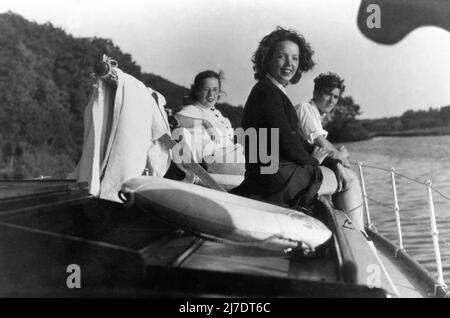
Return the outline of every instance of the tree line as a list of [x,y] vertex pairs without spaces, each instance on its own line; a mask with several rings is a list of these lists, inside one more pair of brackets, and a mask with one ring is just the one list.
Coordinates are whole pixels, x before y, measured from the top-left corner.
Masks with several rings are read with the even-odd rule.
[[[174,113],[179,110],[189,92],[188,88],[175,84],[158,75],[142,72],[141,67],[135,62],[130,54],[122,52],[111,40],[100,38],[76,38],[50,23],[40,24],[28,21],[19,15],[9,12],[0,15],[0,178],[25,178],[42,176],[64,177],[73,170],[81,154],[83,138],[83,114],[91,93],[94,82],[90,77],[94,65],[104,53],[117,60],[121,69],[164,95],[167,103],[166,107]],[[336,142],[363,140],[382,133],[411,131],[450,126],[450,106],[424,111],[408,111],[398,117],[367,120],[359,120],[355,118],[362,114],[360,105],[356,104],[351,96],[344,96],[336,107],[325,127],[329,132],[329,138]],[[240,127],[244,108],[220,102],[217,107],[231,122],[234,128]]]
[[386,118],[366,120],[361,120],[362,125],[368,132],[369,130],[371,136],[398,136],[421,135],[429,135],[450,134],[450,105],[439,108],[430,108],[427,110],[416,110],[418,111],[409,110],[405,112],[400,116]]
[[335,142],[342,142],[364,140],[372,137],[381,136],[414,136],[437,135],[450,135],[450,106],[444,106],[440,108],[430,108],[427,110],[409,110],[398,116],[375,119],[356,119],[357,116],[361,115],[361,107],[355,104],[351,96],[343,97],[332,113],[331,120],[324,126],[329,132],[329,139]]
[[[189,90],[154,74],[142,72],[141,67],[133,60],[131,55],[123,52],[109,39],[95,38],[76,38],[50,23],[40,24],[31,22],[12,12],[0,14],[0,45],[1,49],[0,60],[0,178],[17,178],[45,176],[63,177],[73,170],[81,154],[83,134],[83,114],[92,90],[93,81],[90,76],[93,71],[93,66],[104,53],[117,60],[121,69],[164,95],[169,109],[177,111]],[[239,127],[243,109],[225,103],[217,106],[231,121],[234,127]]]

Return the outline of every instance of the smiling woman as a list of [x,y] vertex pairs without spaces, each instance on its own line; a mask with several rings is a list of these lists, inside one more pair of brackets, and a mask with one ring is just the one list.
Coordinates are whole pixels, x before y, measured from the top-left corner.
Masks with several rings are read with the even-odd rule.
[[[196,156],[194,160],[205,164],[208,172],[213,173],[239,175],[243,175],[244,171],[244,158],[242,146],[234,143],[234,131],[229,119],[223,116],[222,114],[215,106],[221,96],[222,90],[222,75],[209,69],[196,75],[190,93],[190,104],[183,107],[175,116],[179,126],[188,130],[192,137],[192,142],[188,142]],[[226,158],[232,158],[232,161]]]
[[[244,111],[242,126],[245,130],[251,129],[255,131],[258,136],[258,145],[261,149],[266,138],[271,141],[273,134],[279,133],[279,163],[275,173],[264,173],[262,168],[268,165],[260,155],[259,148],[256,164],[250,158],[250,154],[246,146],[246,166],[245,181],[233,192],[246,196],[262,199],[275,204],[284,205],[299,209],[311,205],[317,195],[333,195],[333,200],[337,207],[344,211],[358,228],[363,230],[363,220],[362,199],[358,181],[342,164],[342,161],[329,155],[321,148],[315,148],[298,133],[298,119],[293,106],[284,88],[290,83],[295,84],[300,80],[302,73],[312,69],[314,63],[312,59],[313,51],[302,35],[293,30],[289,30],[279,27],[261,40],[253,58],[255,77],[258,81],[250,93]],[[263,145],[269,149],[271,145]]]
[[282,41],[277,44],[273,57],[268,65],[269,69],[268,74],[272,74],[273,78],[284,86],[287,86],[289,82],[295,74],[294,72],[298,69],[299,61],[299,48],[294,42],[288,41]]

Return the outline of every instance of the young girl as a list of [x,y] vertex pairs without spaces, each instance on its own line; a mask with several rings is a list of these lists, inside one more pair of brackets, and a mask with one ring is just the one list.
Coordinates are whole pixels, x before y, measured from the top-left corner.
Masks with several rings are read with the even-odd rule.
[[301,134],[309,143],[323,148],[335,158],[340,159],[344,166],[349,167],[348,157],[349,155],[344,145],[338,150],[334,145],[327,140],[328,132],[323,128],[322,123],[325,117],[333,110],[345,88],[344,84],[344,80],[334,73],[329,72],[323,73],[314,79],[314,88],[313,97],[310,102],[306,102],[295,106],[299,122],[299,129]]
[[187,129],[192,135],[194,151],[196,152],[198,161],[202,161],[206,164],[208,172],[221,174],[244,175],[244,151],[241,145],[234,143],[234,130],[228,118],[224,117],[220,111],[214,107],[220,98],[222,84],[222,80],[220,74],[211,70],[207,70],[197,74],[191,87],[190,98],[192,104],[184,106],[175,116],[180,126]]
[[[246,130],[250,129],[256,132],[258,139],[257,162],[250,162],[249,149],[252,147],[246,147],[246,166],[245,179],[237,192],[252,197],[257,197],[276,204],[287,204],[292,207],[309,205],[316,195],[332,194],[335,205],[340,209],[346,212],[355,225],[363,230],[364,226],[363,221],[362,198],[358,180],[342,164],[340,160],[328,156],[324,158],[324,149],[315,150],[298,132],[298,119],[294,108],[285,91],[286,85],[298,83],[303,72],[310,70],[313,66],[312,56],[313,52],[310,46],[301,35],[292,30],[287,30],[280,27],[262,39],[252,59],[257,82],[251,91],[245,106],[242,127]],[[279,136],[279,160],[277,172],[272,174],[261,173],[261,168],[268,165],[260,156],[260,147],[270,147],[269,143],[265,144],[261,140],[271,140],[271,136],[277,129]],[[269,137],[265,138],[260,133],[265,129]],[[318,164],[323,160],[323,166]]]

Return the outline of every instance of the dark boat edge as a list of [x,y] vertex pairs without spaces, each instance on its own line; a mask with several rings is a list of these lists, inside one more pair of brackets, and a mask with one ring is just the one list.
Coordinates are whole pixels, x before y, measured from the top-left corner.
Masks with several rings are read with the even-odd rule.
[[447,286],[438,284],[436,278],[422,265],[412,258],[404,249],[400,249],[384,236],[373,229],[366,229],[367,233],[376,244],[381,248],[385,249],[391,259],[396,260],[401,263],[404,268],[411,273],[413,277],[418,277],[417,282],[423,284],[428,294],[434,297],[443,298],[449,298],[450,296]]
[[[114,216],[109,230],[113,231],[122,218],[127,222],[142,222],[135,211],[129,210],[125,218],[123,206],[95,198],[87,193],[86,185],[67,180],[35,180],[23,182],[17,181],[0,182],[0,185],[14,185],[24,190],[22,196],[10,191],[9,196],[0,198],[0,235],[3,242],[10,242],[1,250],[9,264],[0,264],[20,278],[14,282],[4,275],[0,275],[0,294],[5,297],[101,297],[105,296],[124,297],[279,297],[385,297],[389,295],[383,288],[371,288],[361,283],[354,252],[344,233],[340,233],[336,221],[337,214],[325,203],[322,218],[336,232],[333,238],[338,256],[340,282],[328,282],[257,275],[186,268],[179,266],[194,253],[201,244],[201,239],[193,236],[179,236],[176,231],[163,229],[159,237],[143,248],[124,247],[90,239],[84,231],[79,229],[68,235],[58,233],[67,230],[57,221],[77,226],[87,221],[96,221],[89,226],[94,232],[110,226],[101,223],[104,217]],[[56,267],[77,261],[66,253],[72,250],[77,257],[93,257],[91,267],[90,277],[96,277],[95,283],[80,290],[68,290],[65,284],[66,272],[57,274],[58,284],[52,276]],[[369,230],[369,235],[396,255],[404,264],[413,268],[428,287],[435,286],[435,280],[422,266],[410,258],[406,253],[398,252],[393,244],[377,233]],[[36,229],[33,222],[41,220],[48,216],[47,232]],[[148,257],[142,254],[156,252],[163,254],[163,261],[155,257]],[[52,255],[42,253],[43,247],[50,248]],[[37,266],[35,273],[26,273],[33,265]],[[113,269],[112,275],[101,271],[105,268]],[[90,205],[89,211],[81,211],[81,206]],[[34,278],[27,283],[27,274]],[[13,272],[20,267],[22,274]],[[186,243],[178,243],[187,238]],[[62,279],[64,286],[60,287]]]

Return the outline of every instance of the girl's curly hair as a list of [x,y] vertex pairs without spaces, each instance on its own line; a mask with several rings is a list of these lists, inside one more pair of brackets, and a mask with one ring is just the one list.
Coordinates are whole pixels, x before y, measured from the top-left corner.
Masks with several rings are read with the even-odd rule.
[[337,74],[332,72],[328,72],[326,73],[322,73],[314,79],[314,92],[321,93],[325,91],[330,91],[336,88],[339,88],[341,95],[345,89],[344,80]]
[[298,45],[300,54],[299,59],[299,65],[295,75],[293,77],[290,82],[294,84],[300,80],[302,73],[311,70],[315,64],[312,58],[314,52],[309,44],[302,35],[291,29],[285,29],[279,26],[277,26],[276,30],[267,35],[261,40],[257,49],[252,57],[253,68],[254,72],[254,78],[258,80],[262,79],[267,74],[269,69],[268,65],[278,43],[282,41],[290,41],[295,43]]
[[207,78],[215,78],[217,79],[219,83],[220,94],[218,97],[218,101],[224,93],[221,89],[222,87],[222,80],[224,79],[224,75],[222,71],[216,72],[211,70],[207,70],[199,73],[195,76],[194,82],[191,86],[190,93],[189,91],[189,96],[190,102],[198,101],[197,100],[197,93],[200,86],[203,80]]

